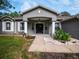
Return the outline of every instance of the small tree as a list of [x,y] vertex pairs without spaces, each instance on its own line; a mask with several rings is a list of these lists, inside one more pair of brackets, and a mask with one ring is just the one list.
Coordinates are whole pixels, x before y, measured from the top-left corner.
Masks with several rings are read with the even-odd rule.
[[75,16],[79,16],[79,13],[75,15]]
[[0,0],[0,10],[4,10],[2,9],[7,10],[10,8],[14,8],[9,2],[8,0]]
[[17,17],[20,16],[20,13],[15,11],[15,12],[10,13],[9,16],[13,17]]
[[66,11],[60,13],[63,15],[66,16],[71,16],[71,14]]
[[6,13],[1,13],[0,15],[3,16],[8,15],[6,16],[16,17],[20,16],[20,13],[15,11],[16,12]]

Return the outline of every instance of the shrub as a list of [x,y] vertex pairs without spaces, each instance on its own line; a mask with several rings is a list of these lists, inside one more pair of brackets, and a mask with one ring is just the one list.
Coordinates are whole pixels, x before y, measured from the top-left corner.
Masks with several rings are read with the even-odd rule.
[[63,42],[68,41],[69,41],[71,36],[69,35],[70,34],[65,32],[61,29],[57,29],[54,35],[54,39],[61,41],[65,41]]

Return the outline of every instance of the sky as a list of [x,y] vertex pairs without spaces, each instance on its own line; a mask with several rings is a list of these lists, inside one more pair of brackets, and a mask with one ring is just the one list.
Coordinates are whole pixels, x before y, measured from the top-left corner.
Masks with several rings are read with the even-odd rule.
[[22,12],[36,6],[41,5],[45,6],[54,10],[60,13],[64,11],[66,11],[70,13],[72,15],[78,14],[79,12],[79,0],[9,0],[9,2],[16,8],[14,9],[10,9],[13,11],[21,11]]

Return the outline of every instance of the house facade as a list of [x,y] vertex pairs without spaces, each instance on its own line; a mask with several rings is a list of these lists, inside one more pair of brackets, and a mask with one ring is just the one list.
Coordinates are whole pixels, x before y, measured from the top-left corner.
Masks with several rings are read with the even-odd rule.
[[27,11],[23,12],[21,17],[13,18],[7,16],[6,18],[5,16],[1,18],[1,32],[7,33],[8,31],[8,33],[11,32],[18,33],[22,32],[30,34],[35,34],[39,33],[44,34],[54,34],[55,30],[55,23],[57,19],[57,14],[58,16],[57,12],[56,12],[45,7],[40,6],[36,6],[38,7],[35,7]]
[[[41,6],[37,6],[35,7],[30,9],[22,13],[20,17],[12,18],[8,16],[4,16],[0,17],[0,33],[22,33],[23,32],[30,35],[37,34],[44,34],[53,35],[55,33],[56,27],[60,27],[61,28],[65,31],[71,34],[73,36],[71,37],[79,38],[79,34],[78,31],[79,33],[79,28],[78,23],[79,25],[78,18],[76,20],[76,17],[65,16],[61,16],[60,14],[55,11],[48,8],[44,6],[45,7]],[[74,20],[76,21],[72,21],[72,19]]]

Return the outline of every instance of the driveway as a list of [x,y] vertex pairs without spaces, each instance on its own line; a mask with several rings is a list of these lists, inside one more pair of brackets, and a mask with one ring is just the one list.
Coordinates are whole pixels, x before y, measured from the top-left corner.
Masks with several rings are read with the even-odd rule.
[[[29,49],[28,51],[31,52],[47,52],[60,53],[79,53],[79,40],[78,40],[71,38],[72,40],[71,41],[66,43],[62,43],[58,41],[53,39],[48,35],[36,35],[36,37]],[[76,41],[76,43],[72,43],[72,41]]]

